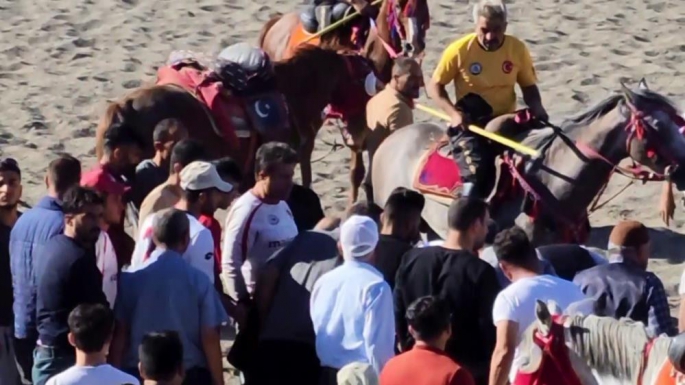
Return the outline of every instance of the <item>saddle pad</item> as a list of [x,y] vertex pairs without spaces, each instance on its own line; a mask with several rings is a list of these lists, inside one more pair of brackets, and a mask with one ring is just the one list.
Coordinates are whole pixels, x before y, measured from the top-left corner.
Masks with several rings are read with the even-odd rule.
[[[309,33],[304,29],[301,21],[298,21],[297,25],[296,25],[291,34],[286,51],[285,58],[289,58],[293,56],[297,48],[313,35]],[[318,46],[320,43],[320,38],[316,37],[305,42],[308,44]]]
[[278,91],[273,91],[249,97],[244,97],[243,101],[246,113],[253,128],[264,138],[276,137],[280,137],[284,134],[288,134],[290,127],[287,106],[285,99]]
[[462,185],[459,169],[448,150],[449,143],[444,139],[435,143],[426,153],[420,162],[414,180],[414,188],[423,193],[437,195],[452,198],[456,197],[456,192]]

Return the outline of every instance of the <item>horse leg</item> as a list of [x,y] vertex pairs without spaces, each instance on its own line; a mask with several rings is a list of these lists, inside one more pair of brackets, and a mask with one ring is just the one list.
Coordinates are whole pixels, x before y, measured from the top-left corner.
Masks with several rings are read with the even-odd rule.
[[358,200],[359,189],[364,178],[365,173],[365,169],[363,161],[363,151],[361,148],[353,147],[351,149],[350,178],[351,178],[351,187],[349,199],[349,205],[353,204]]

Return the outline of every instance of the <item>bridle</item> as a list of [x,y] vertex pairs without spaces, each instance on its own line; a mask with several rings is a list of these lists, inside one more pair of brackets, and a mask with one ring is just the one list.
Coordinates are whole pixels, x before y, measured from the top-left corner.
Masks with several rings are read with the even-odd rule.
[[[412,42],[408,38],[408,34],[401,22],[400,16],[402,15],[407,18],[411,18],[415,16],[417,7],[416,2],[419,0],[408,0],[406,4],[402,7],[399,0],[388,0],[387,4],[388,10],[387,22],[390,27],[390,43],[380,36],[376,23],[373,19],[370,19],[371,28],[375,31],[378,38],[391,59],[395,59],[401,56],[409,57],[414,53],[415,49]],[[392,43],[394,34],[399,38],[401,50],[399,52],[393,47]],[[419,31],[412,30],[408,32],[412,35]],[[413,29],[418,26],[411,25],[410,28]]]

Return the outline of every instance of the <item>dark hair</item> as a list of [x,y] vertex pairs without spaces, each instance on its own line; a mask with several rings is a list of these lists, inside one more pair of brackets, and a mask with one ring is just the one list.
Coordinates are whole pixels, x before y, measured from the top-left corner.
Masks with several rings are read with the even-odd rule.
[[100,304],[81,304],[72,310],[68,317],[69,332],[73,335],[75,345],[77,349],[86,353],[93,353],[100,352],[111,337],[114,325],[114,319],[113,312],[107,306]]
[[529,267],[532,260],[536,259],[535,250],[524,230],[517,226],[513,226],[498,233],[495,237],[493,244],[493,249],[499,261],[503,261],[519,267]]
[[21,172],[17,161],[13,158],[5,158],[1,160],[0,161],[0,171],[3,172],[13,172],[17,173],[20,178],[21,176]]
[[363,200],[355,203],[348,207],[345,212],[343,218],[343,222],[349,218],[354,215],[365,216],[370,218],[379,225],[380,219],[380,214],[382,210],[377,206],[365,200]]
[[145,379],[155,381],[171,381],[183,366],[183,346],[180,337],[176,331],[166,331],[149,333],[144,336],[139,347],[139,357],[141,368],[141,373]]
[[298,160],[298,154],[287,144],[279,142],[268,142],[259,147],[255,156],[255,174],[262,172],[267,173],[271,172],[276,165],[284,164],[288,165],[297,164]]
[[174,164],[179,164],[182,168],[195,161],[206,159],[206,152],[204,146],[198,141],[191,139],[184,139],[175,144],[171,152],[170,161],[170,173],[173,173],[173,168]]
[[175,130],[185,130],[185,127],[181,121],[177,119],[172,118],[168,118],[162,120],[158,122],[154,129],[153,134],[153,142],[165,142],[169,140],[171,135],[171,132]]
[[141,149],[145,148],[145,144],[138,135],[133,126],[123,123],[116,123],[107,128],[104,134],[104,138],[103,147],[106,153],[110,153],[117,148],[126,145],[133,145],[138,147]]
[[174,246],[183,241],[189,232],[189,221],[186,214],[182,211],[171,208],[172,209],[165,210],[155,215],[153,223],[153,236],[155,241],[167,246]]
[[483,199],[470,198],[462,197],[453,201],[450,206],[448,212],[448,225],[451,230],[462,231],[467,231],[476,221],[484,219],[488,209],[488,205]]
[[414,59],[407,57],[399,57],[394,60],[394,64],[392,68],[392,77],[398,76],[397,77],[406,75],[411,73],[412,67],[420,65]]
[[450,326],[451,316],[449,307],[445,301],[431,296],[423,296],[411,303],[406,312],[406,317],[408,324],[417,334],[417,338],[423,341],[431,341],[441,336]]
[[391,223],[404,222],[416,219],[415,216],[420,214],[424,207],[425,203],[425,199],[422,194],[412,190],[407,189],[403,187],[399,187],[392,191],[386,202],[385,206],[383,210],[385,220]]
[[61,154],[58,158],[51,161],[48,166],[48,177],[51,182],[52,186],[58,195],[62,195],[70,188],[79,184],[81,176],[81,164],[79,160],[72,156],[67,154]]
[[487,224],[487,231],[486,236],[484,242],[485,245],[491,245],[494,241],[495,237],[499,231],[499,227],[498,225],[494,220],[490,219]]
[[68,190],[67,190],[62,198],[62,212],[65,214],[78,214],[83,213],[86,207],[90,205],[104,205],[104,202],[101,196],[94,190],[90,188],[82,187],[77,185],[72,187]]
[[222,179],[229,179],[234,182],[241,182],[243,178],[242,171],[240,167],[236,161],[229,157],[224,157],[211,162],[216,168],[218,173]]

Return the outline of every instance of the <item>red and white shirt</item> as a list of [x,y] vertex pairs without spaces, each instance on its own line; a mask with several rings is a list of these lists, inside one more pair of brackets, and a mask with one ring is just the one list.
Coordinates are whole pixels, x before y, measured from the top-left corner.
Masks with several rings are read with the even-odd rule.
[[[215,280],[214,267],[214,242],[210,230],[201,224],[194,216],[187,214],[190,226],[190,242],[183,256],[186,261],[192,266],[205,273],[213,284]],[[154,213],[147,216],[139,230],[139,234],[131,261],[131,269],[136,269],[153,262],[155,256],[151,255],[155,248],[153,241],[153,222],[157,214]]]
[[118,283],[118,260],[112,243],[106,231],[101,231],[95,246],[96,256],[96,261],[98,268],[102,274],[102,282],[103,291],[109,303],[110,307],[113,309],[117,293]]
[[253,292],[256,280],[263,265],[274,252],[287,245],[299,233],[291,211],[285,200],[275,204],[264,203],[249,190],[234,202],[226,218],[224,229],[222,252],[222,279],[228,295],[235,300],[245,298]]

